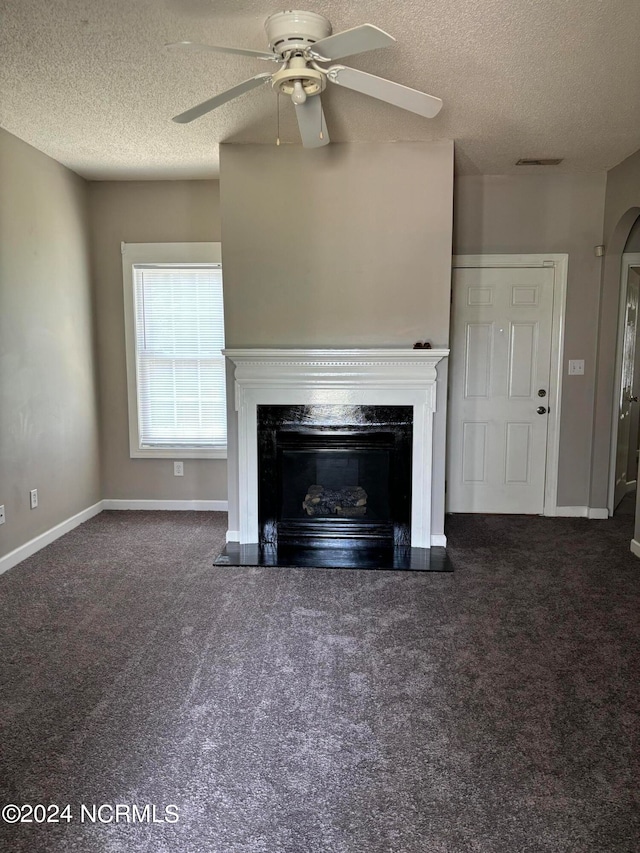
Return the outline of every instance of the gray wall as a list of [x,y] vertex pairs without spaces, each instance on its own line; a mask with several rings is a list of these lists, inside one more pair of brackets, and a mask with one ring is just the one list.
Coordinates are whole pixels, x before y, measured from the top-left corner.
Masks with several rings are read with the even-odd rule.
[[[564,355],[558,491],[558,505],[563,506],[606,506],[600,496],[597,503],[589,503],[594,392],[596,375],[596,353],[601,260],[594,256],[593,247],[602,242],[606,175],[602,173],[593,175],[505,176],[462,177],[456,178],[454,208],[454,253],[459,254],[492,253],[569,253]],[[585,376],[567,376],[567,360],[585,358]]]
[[[87,217],[87,184],[66,168],[0,129],[0,424],[0,504],[5,504],[6,522],[0,529],[0,557],[101,499],[98,428]],[[29,490],[37,487],[40,507],[30,511]]]
[[[434,346],[448,346],[449,328],[452,209],[452,142],[361,145],[336,144],[312,151],[293,146],[222,145],[221,150],[221,198],[227,346],[232,347],[336,347],[412,346],[415,341],[429,339]],[[446,391],[440,387],[436,422],[433,533],[443,532],[444,432],[441,428],[446,404]],[[230,468],[230,528],[235,524],[235,471]]]
[[174,477],[172,459],[130,459],[129,448],[121,242],[191,242],[220,240],[219,186],[217,181],[167,181],[163,182],[96,182],[89,185],[93,266],[95,284],[99,375],[101,395],[100,413],[102,429],[103,498],[112,499],[226,500],[226,460],[184,460],[184,477]]

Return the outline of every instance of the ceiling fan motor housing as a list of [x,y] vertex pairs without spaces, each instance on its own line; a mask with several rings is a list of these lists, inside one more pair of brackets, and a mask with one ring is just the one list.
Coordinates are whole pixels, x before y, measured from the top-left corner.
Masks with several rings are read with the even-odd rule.
[[266,19],[265,28],[271,49],[276,53],[282,55],[303,51],[318,41],[331,35],[332,29],[330,22],[322,16],[313,12],[292,10],[275,13]]

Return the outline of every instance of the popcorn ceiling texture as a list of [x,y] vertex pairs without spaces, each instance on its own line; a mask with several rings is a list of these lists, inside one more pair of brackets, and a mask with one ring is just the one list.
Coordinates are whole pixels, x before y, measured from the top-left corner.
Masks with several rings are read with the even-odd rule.
[[[532,4],[514,0],[368,0],[347,5],[336,1],[307,5],[330,19],[336,32],[370,21],[396,36],[396,45],[343,60],[347,64],[442,97],[445,108],[431,121],[334,85],[322,96],[332,142],[369,142],[455,140],[458,174],[501,174],[530,172],[537,167],[514,167],[519,157],[565,157],[557,172],[593,172],[611,168],[640,147],[640,71],[636,45],[640,24],[640,4],[635,0],[538,0]],[[165,42],[188,40],[265,49],[264,21],[279,5],[261,0],[79,0],[0,0],[3,33],[0,39],[0,122],[5,129],[89,179],[213,178],[219,171],[218,143],[226,142],[276,144],[276,97],[267,86],[247,94],[188,126],[171,123],[171,116],[265,69],[264,64],[246,57],[166,51]],[[300,144],[292,106],[282,98],[280,126],[282,142]]]

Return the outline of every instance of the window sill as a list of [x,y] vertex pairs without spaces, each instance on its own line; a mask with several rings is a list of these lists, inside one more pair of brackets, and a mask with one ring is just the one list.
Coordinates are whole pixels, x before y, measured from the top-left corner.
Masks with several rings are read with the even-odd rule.
[[130,450],[130,458],[167,459],[227,459],[227,447],[207,449],[201,448],[168,448],[138,448]]

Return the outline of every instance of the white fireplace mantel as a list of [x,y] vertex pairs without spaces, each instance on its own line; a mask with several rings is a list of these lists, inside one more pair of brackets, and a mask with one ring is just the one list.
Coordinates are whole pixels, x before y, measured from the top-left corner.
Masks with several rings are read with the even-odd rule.
[[411,541],[412,547],[429,548],[433,544],[431,533],[432,473],[432,424],[436,403],[436,364],[450,353],[448,349],[225,349],[224,354],[234,365],[235,391],[235,407],[238,414],[238,470],[239,530],[235,535],[230,531],[228,539],[245,544],[258,542],[258,467],[257,406],[262,405],[356,405],[413,406],[413,443]]

